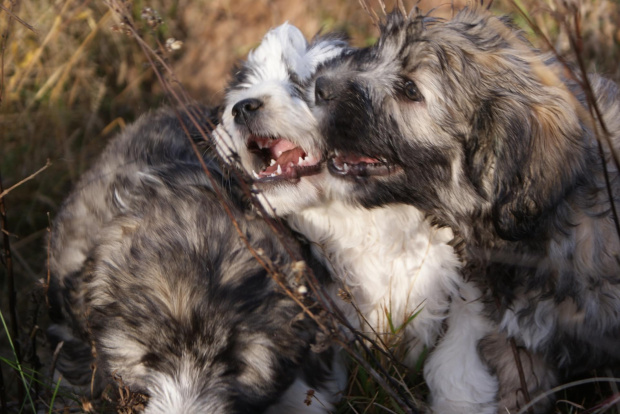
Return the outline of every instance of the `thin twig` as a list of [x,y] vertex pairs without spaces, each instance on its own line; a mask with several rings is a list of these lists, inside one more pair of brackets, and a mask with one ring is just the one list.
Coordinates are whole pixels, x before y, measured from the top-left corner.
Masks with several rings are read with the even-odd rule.
[[[526,381],[520,355],[515,339],[511,337],[510,339],[509,339],[514,359],[517,366],[517,369],[520,381],[521,389],[523,393],[526,405],[530,403],[531,399],[529,392],[528,385]],[[531,407],[528,409],[528,413],[533,413],[533,409]]]
[[379,5],[383,14],[383,16],[386,16],[387,14],[387,9],[384,0],[378,0]]
[[[531,400],[529,393],[528,385],[525,379],[525,376],[519,352],[514,338],[509,338],[508,341],[510,344],[514,360],[516,365],[521,387],[525,400],[526,406],[528,406]],[[501,301],[497,295],[495,295],[495,305],[501,313]],[[529,409],[528,413],[532,411]]]
[[545,398],[558,392],[569,388],[591,383],[603,382],[616,383],[620,383],[620,378],[606,377],[601,377],[597,378],[590,378],[576,381],[560,385],[545,392],[539,395],[535,398],[528,404],[521,409],[517,414],[523,414],[527,412],[539,401]]
[[1,9],[11,16],[11,18],[15,19],[17,21],[25,27],[30,30],[36,35],[38,36],[39,34],[33,26],[27,23],[12,12],[12,10],[7,8],[1,3],[0,4],[0,9]]
[[52,165],[50,160],[48,159],[45,166],[44,166],[34,173],[20,181],[14,185],[7,189],[1,192],[0,193],[0,199],[2,198],[12,191],[26,182],[31,180],[39,174],[44,171]]
[[[614,395],[620,395],[620,389],[618,388],[618,384],[614,382],[613,381],[610,385],[611,390]],[[612,369],[608,367],[608,368],[605,369],[605,373],[611,377],[613,374],[613,373]]]
[[50,380],[53,380],[54,374],[56,367],[57,360],[64,344],[64,341],[60,341],[57,345],[53,353],[52,359],[49,371],[49,374]]
[[360,5],[363,9],[369,16],[372,22],[378,27],[380,23],[380,19],[376,13],[372,8],[370,8],[366,0],[358,0]]
[[45,288],[45,292],[44,292],[46,304],[48,311],[51,307],[49,301],[49,291],[51,280],[50,260],[51,244],[51,240],[52,236],[51,231],[51,221],[49,212],[47,213],[48,223],[47,231],[48,233],[46,251],[46,263],[47,271]]
[[33,327],[29,335],[30,343],[30,348],[27,350],[25,359],[27,359],[32,370],[31,382],[34,393],[33,399],[38,400],[41,393],[41,381],[39,380],[40,374],[39,370],[41,369],[42,365],[38,356],[37,349],[37,335],[41,330],[37,323],[37,317],[39,304],[37,298],[37,290],[33,290],[31,293],[32,302],[36,303],[32,313],[33,317],[32,320]]
[[399,10],[404,17],[406,17],[408,14],[406,10],[405,6],[403,2],[403,0],[398,0],[397,2],[397,6]]

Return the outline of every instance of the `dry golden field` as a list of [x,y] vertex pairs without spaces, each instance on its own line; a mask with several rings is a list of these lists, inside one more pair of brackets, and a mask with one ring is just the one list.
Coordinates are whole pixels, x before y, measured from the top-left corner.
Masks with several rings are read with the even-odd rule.
[[[56,384],[50,382],[49,363],[52,354],[46,347],[44,332],[46,321],[45,285],[47,278],[46,238],[49,224],[70,189],[111,137],[142,113],[171,102],[164,92],[151,66],[135,38],[127,35],[106,2],[101,0],[0,0],[0,212],[2,216],[0,243],[0,308],[5,326],[0,328],[0,413],[41,412],[79,412],[90,405],[54,388]],[[365,46],[375,42],[378,31],[357,0],[136,0],[121,2],[131,8],[142,38],[154,49],[170,39],[180,41],[176,50],[161,48],[161,56],[172,68],[178,81],[194,100],[215,105],[220,101],[232,67],[258,44],[268,29],[287,21],[298,26],[309,38],[320,31],[345,31],[355,46]],[[566,1],[495,1],[491,7],[499,13],[511,13],[536,44],[545,50],[552,46],[573,61],[576,55],[568,40],[571,31],[562,23],[573,16],[561,4],[577,5],[580,15],[581,34],[579,54],[590,68],[620,82],[620,4],[618,0]],[[361,370],[353,369],[349,396],[338,412],[404,412]],[[595,405],[610,398],[620,398],[618,391],[603,383],[584,391],[566,394],[571,403],[558,403],[558,412],[601,412]],[[425,11],[437,6],[433,14],[449,17],[454,8],[462,7],[465,1],[427,0],[416,4]],[[407,382],[408,390],[415,400],[422,401],[425,395],[424,385],[419,378]],[[145,8],[151,8],[162,20],[153,31],[143,17]],[[46,166],[45,170],[23,183],[19,182]],[[19,386],[24,380],[30,384],[30,392]],[[134,412],[130,404],[118,412]],[[371,7],[381,14],[379,5],[370,1]],[[539,32],[529,26],[527,20],[533,21]],[[416,2],[408,1],[404,5],[410,9]],[[15,347],[19,357],[19,367],[14,351]],[[52,398],[58,403],[50,409]],[[519,6],[527,18],[517,12]]]

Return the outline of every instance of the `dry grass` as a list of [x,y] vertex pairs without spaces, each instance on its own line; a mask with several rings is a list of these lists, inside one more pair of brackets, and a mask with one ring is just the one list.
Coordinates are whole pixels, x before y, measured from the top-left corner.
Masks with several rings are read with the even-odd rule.
[[[86,408],[86,403],[72,400],[70,396],[55,393],[55,384],[48,381],[47,369],[51,356],[39,325],[45,326],[46,235],[49,223],[73,184],[111,137],[140,114],[167,102],[166,96],[142,50],[115,22],[113,14],[104,2],[93,0],[0,0],[0,31],[3,35],[0,116],[0,175],[4,188],[8,188],[40,169],[51,159],[52,166],[3,197],[17,296],[16,344],[21,346],[20,354],[27,377],[39,380],[43,384],[33,386],[33,404],[42,409],[54,398],[57,403]],[[214,105],[220,100],[232,66],[257,44],[269,28],[288,20],[310,37],[319,31],[343,30],[349,33],[355,46],[364,46],[375,41],[378,32],[356,0],[324,0],[301,2],[282,0],[137,0],[128,4],[137,21],[146,6],[156,11],[164,22],[151,32],[142,20],[142,36],[151,44],[173,38],[183,41],[183,48],[161,53],[192,98]],[[580,3],[582,36],[580,40],[581,54],[589,67],[620,82],[620,4],[611,0],[584,1]],[[340,407],[339,412],[403,412],[399,406],[360,365],[354,364],[348,400]],[[521,0],[516,2],[562,55],[573,53],[566,27],[559,23],[566,12],[550,1]],[[17,412],[26,398],[19,374],[8,363],[15,360],[5,330],[0,330],[0,367],[6,390],[4,399],[0,382],[0,399],[7,401],[8,407],[0,407],[0,411]],[[403,386],[402,390],[419,400],[426,394],[421,379],[401,381],[401,367],[394,366],[378,351],[374,355]],[[0,271],[0,309],[7,320],[10,312],[7,296],[9,285],[5,249],[8,243],[3,238]],[[438,7],[434,14],[449,17],[454,9],[448,0],[426,0],[417,5],[423,9]],[[612,395],[607,385],[601,384],[594,397],[577,400],[571,395],[572,402],[591,404]],[[508,1],[495,1],[494,9],[514,13],[514,6]],[[560,405],[561,412],[585,412],[572,404]],[[516,20],[524,28],[526,19],[517,15]],[[404,2],[409,9],[414,1]],[[533,36],[533,41],[548,47]],[[464,2],[454,2],[457,8]]]

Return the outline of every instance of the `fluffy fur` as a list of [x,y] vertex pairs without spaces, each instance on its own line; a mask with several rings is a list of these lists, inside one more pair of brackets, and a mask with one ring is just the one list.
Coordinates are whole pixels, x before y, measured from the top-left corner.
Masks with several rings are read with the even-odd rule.
[[[278,139],[295,143],[308,152],[294,154],[306,158],[305,167],[298,167],[298,156],[282,162],[282,168],[286,168],[291,161],[295,164],[288,175],[265,174],[254,184],[260,191],[258,196],[270,212],[274,209],[276,214],[281,216],[287,214],[317,198],[317,187],[312,184],[322,157],[322,148],[315,148],[316,143],[322,141],[318,136],[318,126],[307,105],[305,86],[320,64],[341,54],[346,45],[345,41],[336,35],[318,38],[309,46],[301,31],[287,22],[267,33],[258,48],[250,53],[244,65],[237,71],[226,94],[221,122],[214,134],[218,151],[224,158],[244,167],[245,171],[256,176],[265,166],[266,156],[278,158],[276,154],[262,154],[258,156],[247,149],[250,141],[257,138],[264,138],[274,142]],[[257,105],[254,110],[243,110],[244,105],[252,109],[252,104]],[[286,145],[283,149],[292,149]]]
[[[317,114],[332,153],[328,165],[334,176],[341,179],[340,196],[369,207],[403,202],[417,207],[453,229],[466,265],[465,276],[490,289],[487,310],[503,333],[495,333],[481,341],[480,348],[489,365],[496,370],[500,380],[500,410],[515,410],[523,396],[508,338],[512,338],[531,355],[522,358],[531,396],[551,387],[557,378],[618,360],[620,333],[620,245],[595,131],[601,128],[589,117],[584,92],[559,63],[533,49],[511,23],[481,8],[465,9],[450,21],[437,21],[419,14],[407,19],[398,14],[389,15],[376,45],[350,54],[327,68],[316,81]],[[612,144],[617,149],[620,136],[620,92],[616,84],[595,75],[588,76]],[[620,196],[620,177],[609,152],[606,137],[601,140],[615,204]]]
[[[74,385],[89,386],[92,377],[91,362],[96,367],[97,389],[117,377],[133,391],[149,395],[145,413],[326,413],[338,395],[344,375],[331,350],[318,354],[309,351],[318,331],[316,326],[279,284],[294,290],[305,283],[298,262],[293,262],[287,250],[298,248],[293,244],[284,247],[263,220],[249,218],[235,183],[225,178],[186,115],[182,117],[223,195],[220,199],[206,175],[175,113],[167,109],[144,116],[113,141],[91,170],[86,173],[63,206],[53,226],[51,245],[51,290],[52,316],[56,324],[48,330],[53,342],[65,341],[56,368]],[[265,270],[241,239],[224,206],[229,208],[243,235],[271,270]],[[315,389],[317,398],[309,406],[304,403],[307,389]],[[194,115],[202,120],[211,116],[210,111],[193,107]],[[308,306],[310,298],[300,297]]]
[[[464,284],[458,272],[459,262],[449,242],[452,238],[452,231],[431,226],[417,208],[404,205],[365,210],[331,197],[332,187],[341,184],[327,173],[323,160],[324,144],[310,108],[313,104],[313,83],[309,83],[314,69],[333,59],[337,61],[352,52],[336,37],[318,38],[308,45],[298,29],[284,25],[267,34],[260,47],[251,53],[227,95],[216,146],[223,155],[246,171],[254,171],[254,184],[267,208],[286,218],[289,224],[312,242],[316,253],[329,267],[336,284],[330,287],[332,298],[344,312],[353,327],[391,348],[407,366],[415,366],[424,347],[435,348],[449,313],[455,311],[445,341],[431,354],[425,373],[433,394],[433,406],[442,413],[495,412],[496,379],[477,357],[476,343],[488,333],[488,325],[483,323],[480,293],[475,286]],[[289,162],[292,158],[271,149],[281,147],[295,154],[311,154],[319,168],[290,175],[283,167],[278,175],[277,165]],[[264,59],[271,60],[269,71],[257,71],[256,66],[264,63]],[[257,136],[269,138],[269,142],[262,142],[263,149],[256,149]],[[341,287],[351,299],[344,302],[336,292]],[[248,102],[252,104],[245,113],[238,111],[239,106]],[[391,333],[389,318],[400,333]],[[455,364],[455,360],[469,362]],[[308,88],[309,95],[302,94]]]

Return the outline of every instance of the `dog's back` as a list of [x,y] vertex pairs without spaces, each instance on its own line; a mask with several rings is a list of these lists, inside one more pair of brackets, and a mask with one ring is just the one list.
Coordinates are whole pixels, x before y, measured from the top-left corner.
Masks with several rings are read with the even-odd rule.
[[[50,281],[49,299],[51,304],[50,315],[55,324],[48,331],[53,344],[63,340],[63,350],[57,362],[58,369],[68,381],[75,385],[90,386],[93,379],[91,369],[92,353],[86,337],[75,336],[69,322],[83,310],[78,291],[73,285],[81,277],[88,257],[98,244],[102,232],[113,219],[130,208],[124,204],[139,193],[141,175],[155,169],[163,171],[167,168],[172,171],[183,163],[195,164],[197,160],[175,114],[168,110],[162,110],[142,117],[130,126],[110,143],[91,168],[85,172],[61,207],[53,223],[50,239],[50,270],[52,277]],[[210,108],[194,107],[195,114],[199,119],[210,120],[215,113]],[[191,135],[202,148],[199,138],[200,134],[195,128],[190,128]],[[184,123],[191,126],[191,122],[185,116]],[[210,162],[211,169],[217,171],[215,164]],[[79,311],[70,308],[78,305]],[[125,201],[119,197],[123,193]],[[98,380],[96,389],[101,385]],[[71,357],[62,358],[65,354]]]
[[[290,296],[282,291],[277,284],[292,288],[304,281],[295,262],[263,220],[246,218],[241,200],[233,194],[236,184],[224,178],[211,157],[203,158],[223,194],[218,195],[199,161],[176,115],[168,110],[145,116],[112,143],[96,165],[87,173],[64,206],[55,224],[52,242],[53,274],[51,297],[57,324],[50,329],[51,338],[68,344],[59,354],[58,369],[74,384],[87,386],[91,379],[90,360],[94,361],[103,385],[115,376],[131,389],[149,395],[147,413],[261,412],[271,405],[272,412],[278,412],[277,401],[295,380],[297,394],[284,397],[286,405],[293,398],[298,412],[324,412],[318,403],[306,408],[302,389],[330,390],[323,396],[328,405],[335,391],[330,382],[332,353],[312,354],[309,349],[317,330]],[[281,271],[276,281],[261,263]],[[198,131],[192,130],[192,138],[198,138]],[[207,149],[198,143],[202,154]]]
[[[154,167],[174,169],[176,165],[184,163],[196,164],[197,158],[187,138],[179,139],[185,135],[176,115],[168,110],[155,112],[141,118],[131,125],[106,148],[93,167],[84,174],[61,208],[55,220],[51,238],[51,254],[50,267],[61,283],[64,277],[81,269],[90,250],[94,246],[103,226],[120,212],[123,207],[117,196],[118,192],[136,185],[141,173],[145,172]],[[192,108],[195,117],[203,121],[205,129],[209,131],[209,122],[215,122],[215,110],[198,106]],[[186,115],[180,114],[189,130],[191,136],[201,147],[201,151],[205,150],[201,135]],[[217,171],[216,163],[209,162],[209,167]]]

